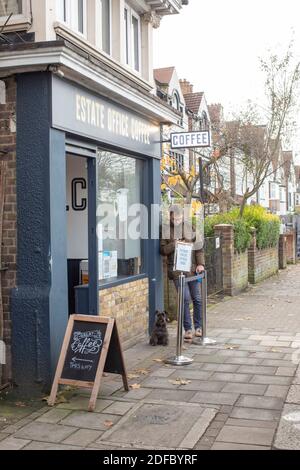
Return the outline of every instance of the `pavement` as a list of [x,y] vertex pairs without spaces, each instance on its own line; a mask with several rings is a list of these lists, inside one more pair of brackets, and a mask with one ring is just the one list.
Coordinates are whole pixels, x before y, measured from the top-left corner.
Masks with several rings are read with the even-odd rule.
[[37,450],[90,449],[114,450],[127,449],[247,450],[300,449],[300,264],[289,268],[261,284],[234,298],[227,298],[209,307],[208,314],[208,335],[216,340],[217,344],[210,346],[185,345],[184,354],[195,360],[190,366],[177,367],[164,365],[164,359],[174,354],[176,325],[170,327],[171,342],[169,347],[151,347],[144,340],[124,353],[131,386],[130,392],[123,391],[121,377],[109,375],[103,378],[95,413],[87,413],[89,390],[72,390],[59,396],[58,404],[53,408],[48,408],[43,402],[33,408],[24,402],[10,403],[5,400],[0,403],[0,450],[33,449]]

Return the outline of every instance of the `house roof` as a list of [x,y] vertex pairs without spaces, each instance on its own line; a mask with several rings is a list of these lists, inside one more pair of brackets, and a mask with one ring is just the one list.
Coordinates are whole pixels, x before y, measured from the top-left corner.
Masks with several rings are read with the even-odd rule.
[[155,80],[161,84],[165,85],[169,84],[172,78],[175,68],[176,67],[168,67],[166,68],[154,69],[154,76]]
[[185,100],[187,108],[195,114],[198,114],[199,110],[203,97],[204,93],[203,92],[199,92],[197,93],[189,93],[184,95]]

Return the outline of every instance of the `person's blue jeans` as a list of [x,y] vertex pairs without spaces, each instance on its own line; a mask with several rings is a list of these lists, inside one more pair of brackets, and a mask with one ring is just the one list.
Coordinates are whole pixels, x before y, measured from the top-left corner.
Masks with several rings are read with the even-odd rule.
[[[193,314],[194,326],[195,330],[202,327],[202,307],[201,288],[201,284],[197,281],[193,281],[185,285],[184,300],[184,327],[185,331],[192,330],[192,323],[191,316],[190,307],[191,301],[193,304]],[[174,282],[177,292],[179,288],[179,281],[177,278]]]

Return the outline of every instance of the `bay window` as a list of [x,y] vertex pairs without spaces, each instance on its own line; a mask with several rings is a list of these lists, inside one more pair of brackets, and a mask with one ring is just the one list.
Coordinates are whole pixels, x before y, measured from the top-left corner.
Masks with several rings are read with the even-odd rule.
[[125,58],[125,63],[136,71],[140,73],[140,68],[141,60],[140,56],[141,52],[141,31],[140,18],[138,14],[125,3],[124,14],[124,36]]
[[57,16],[59,20],[67,24],[71,29],[84,35],[86,35],[86,20],[87,15],[86,8],[87,8],[86,1],[88,0],[56,0],[56,6]]
[[22,0],[0,0],[0,17],[4,17],[7,16],[7,17],[11,14],[15,15],[23,13],[22,12]]

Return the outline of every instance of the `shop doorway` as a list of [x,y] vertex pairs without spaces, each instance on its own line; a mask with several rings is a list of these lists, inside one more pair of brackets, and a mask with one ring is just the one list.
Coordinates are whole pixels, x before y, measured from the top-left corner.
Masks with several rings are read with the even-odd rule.
[[[66,199],[67,225],[67,251],[68,273],[69,297],[69,314],[78,313],[93,315],[99,315],[98,255],[97,225],[97,216],[96,191],[97,185],[96,162],[96,151],[87,151],[77,147],[75,152],[67,152],[66,161],[66,173],[67,195]],[[77,303],[76,285],[84,291],[85,303],[84,311],[78,311],[82,308]]]
[[66,154],[66,202],[67,224],[67,256],[68,278],[68,293],[69,315],[76,313],[75,296],[75,287],[80,285],[87,286],[89,281],[88,272],[88,258],[89,254],[88,247],[88,158],[77,156],[78,155]]

